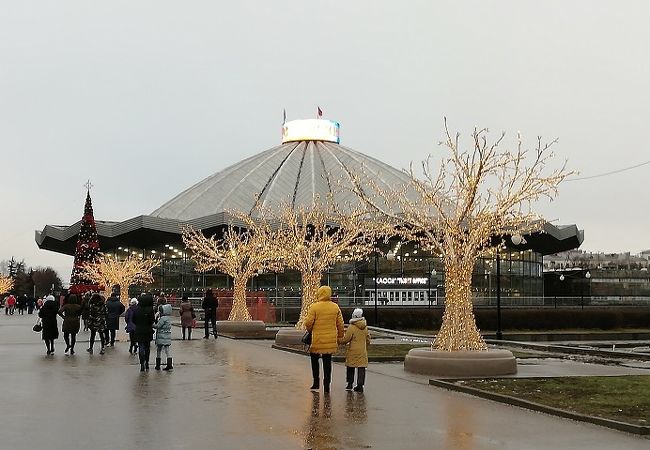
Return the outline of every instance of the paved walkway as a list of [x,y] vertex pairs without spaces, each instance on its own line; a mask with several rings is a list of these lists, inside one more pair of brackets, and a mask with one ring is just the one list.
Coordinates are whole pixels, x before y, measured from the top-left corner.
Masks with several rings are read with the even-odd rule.
[[36,318],[0,315],[0,378],[2,385],[0,408],[0,448],[16,450],[38,448],[57,449],[188,449],[192,448],[247,449],[494,449],[648,449],[650,440],[595,426],[557,418],[428,386],[426,377],[405,375],[398,365],[371,365],[365,394],[344,392],[344,366],[335,363],[333,391],[330,396],[309,392],[310,376],[308,358],[271,349],[268,341],[235,341],[222,338],[215,340],[174,341],[172,348],[176,369],[171,373],[160,372],[140,373],[136,357],[129,356],[127,343],[119,343],[104,355],[88,355],[84,350],[86,342],[79,342],[76,356],[63,355],[64,346],[60,338],[54,356],[45,356],[45,347],[31,327]]

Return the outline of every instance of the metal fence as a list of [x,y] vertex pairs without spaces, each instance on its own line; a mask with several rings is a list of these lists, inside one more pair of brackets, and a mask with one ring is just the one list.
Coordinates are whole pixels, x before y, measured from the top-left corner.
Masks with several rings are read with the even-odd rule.
[[[626,307],[645,306],[650,307],[650,297],[548,297],[516,297],[502,296],[500,300],[500,306],[504,308],[572,308],[615,307]],[[286,322],[298,316],[301,306],[301,297],[297,296],[289,297],[275,297],[271,296],[267,298],[247,297],[247,305],[252,308],[260,301],[267,301],[274,307],[276,320],[280,322]],[[437,303],[415,302],[410,303],[397,301],[386,303],[379,302],[376,306],[380,310],[397,309],[413,309],[418,308],[443,309],[445,302],[445,296],[437,298]],[[370,314],[370,310],[375,308],[374,300],[364,297],[341,296],[334,299],[341,307],[348,308],[360,307],[366,309],[366,315]],[[473,298],[474,308],[497,308],[497,297],[481,297]],[[191,297],[190,300],[196,311],[201,312],[202,297]],[[230,298],[219,297],[220,300],[225,300],[222,304],[230,304]],[[177,300],[172,306],[178,306],[181,300]]]

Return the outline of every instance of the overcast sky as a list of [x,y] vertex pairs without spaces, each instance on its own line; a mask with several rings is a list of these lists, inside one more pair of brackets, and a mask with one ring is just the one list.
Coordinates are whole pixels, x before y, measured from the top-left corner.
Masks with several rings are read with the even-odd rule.
[[[185,188],[242,159],[279,144],[283,107],[290,119],[314,117],[317,104],[329,118],[341,122],[341,143],[399,168],[444,150],[436,144],[443,138],[443,116],[447,116],[451,127],[466,135],[477,125],[495,132],[521,133],[532,144],[537,135],[560,140],[555,153],[586,177],[649,161],[647,132],[650,115],[650,2],[644,1],[407,1],[157,1],[0,1],[0,166],[2,173],[0,236],[0,260],[14,256],[32,265],[53,265],[67,281],[73,258],[37,249],[33,232],[47,224],[71,224],[81,218],[85,193],[82,185],[90,177],[96,220],[122,220],[152,211]],[[650,247],[646,231],[649,217],[645,192],[650,164],[615,175],[566,183],[553,203],[542,202],[538,207],[553,224],[575,223],[586,232],[583,250],[639,252]]]

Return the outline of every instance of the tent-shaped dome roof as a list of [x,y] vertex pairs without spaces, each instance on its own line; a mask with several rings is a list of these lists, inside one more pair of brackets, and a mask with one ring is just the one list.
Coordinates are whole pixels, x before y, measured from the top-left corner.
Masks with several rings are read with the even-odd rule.
[[187,221],[231,210],[236,210],[249,213],[258,205],[267,208],[273,208],[283,203],[294,206],[311,206],[316,198],[322,199],[331,194],[335,204],[342,206],[359,202],[353,192],[341,188],[352,179],[350,175],[364,173],[380,186],[394,188],[405,183],[408,178],[407,174],[375,159],[335,143],[320,141],[300,141],[285,143],[243,160],[199,182],[181,193],[151,213],[154,217]]

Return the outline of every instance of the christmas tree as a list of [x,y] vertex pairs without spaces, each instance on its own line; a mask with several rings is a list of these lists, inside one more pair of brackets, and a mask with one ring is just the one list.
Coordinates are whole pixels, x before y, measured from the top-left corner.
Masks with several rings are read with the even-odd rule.
[[99,291],[99,286],[89,279],[82,269],[85,264],[96,261],[99,250],[99,242],[94,217],[91,198],[89,190],[91,185],[87,183],[87,195],[75,252],[74,262],[69,291],[75,294],[82,294],[90,290]]

